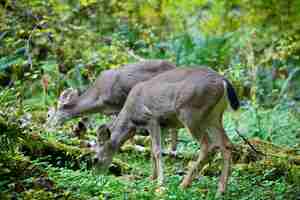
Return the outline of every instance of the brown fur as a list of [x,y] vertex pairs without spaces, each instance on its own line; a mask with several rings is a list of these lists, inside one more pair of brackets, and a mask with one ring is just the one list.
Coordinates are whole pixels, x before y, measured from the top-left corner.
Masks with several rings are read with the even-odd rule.
[[138,128],[144,128],[150,133],[152,142],[153,178],[157,178],[159,183],[162,184],[164,178],[163,173],[163,166],[161,158],[161,126],[176,127],[185,126],[191,134],[202,146],[198,160],[183,180],[181,186],[186,187],[191,184],[193,177],[197,174],[196,171],[201,169],[207,161],[208,153],[213,153],[216,149],[220,149],[224,157],[224,164],[218,190],[222,194],[225,190],[230,170],[231,150],[230,152],[231,144],[227,137],[222,124],[222,117],[227,105],[226,81],[224,81],[224,77],[212,70],[205,68],[192,69],[184,68],[178,68],[161,74],[147,81],[137,84],[131,91],[128,96],[123,108],[114,122],[110,127],[101,127],[98,132],[98,137],[102,142],[98,144],[97,153],[98,164],[104,168],[110,164],[113,155],[120,147],[124,142],[134,135],[134,131]]
[[140,82],[145,81],[161,73],[175,68],[175,65],[169,62],[161,60],[150,60],[146,61],[125,65],[117,69],[105,70],[100,74],[93,85],[85,92],[79,96],[77,91],[73,89],[65,89],[59,98],[57,111],[51,107],[47,121],[47,125],[53,126],[64,123],[67,120],[84,114],[93,113],[97,113],[97,112],[110,115],[118,113],[121,109],[131,88]]

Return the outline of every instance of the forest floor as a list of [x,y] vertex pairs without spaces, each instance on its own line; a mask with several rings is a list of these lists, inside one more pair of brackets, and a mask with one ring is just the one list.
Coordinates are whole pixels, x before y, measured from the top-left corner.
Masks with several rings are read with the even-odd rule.
[[[221,168],[221,156],[219,155],[201,171],[201,175],[193,181],[192,186],[184,190],[179,187],[181,181],[197,152],[199,146],[183,129],[179,130],[178,155],[175,157],[164,155],[165,183],[164,188],[159,190],[157,184],[149,178],[151,174],[151,160],[147,143],[144,147],[144,152],[137,151],[131,144],[127,144],[115,158],[112,166],[107,174],[102,174],[93,168],[91,162],[94,153],[86,148],[82,148],[84,141],[90,141],[95,139],[95,132],[92,127],[81,141],[73,135],[72,128],[79,120],[74,120],[58,131],[46,132],[37,121],[29,133],[30,137],[29,142],[23,142],[17,154],[6,158],[1,158],[0,167],[0,190],[0,199],[190,199],[214,199]],[[281,111],[273,111],[261,110],[254,114],[250,109],[244,109],[239,113],[235,114],[227,112],[224,120],[226,129],[234,144],[233,163],[233,168],[227,191],[222,199],[276,199],[291,200],[300,199],[300,174],[299,121],[291,115],[287,116]],[[236,135],[235,131],[236,127],[246,137],[258,153]],[[94,123],[99,124],[106,120],[100,117]],[[280,118],[281,123],[275,123]],[[239,118],[238,123],[234,120]]]

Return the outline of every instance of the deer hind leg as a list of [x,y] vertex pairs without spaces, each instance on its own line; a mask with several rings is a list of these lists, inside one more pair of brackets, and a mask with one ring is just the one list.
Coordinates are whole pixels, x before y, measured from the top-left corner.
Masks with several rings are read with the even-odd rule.
[[157,178],[158,184],[161,185],[162,185],[164,180],[163,169],[162,155],[161,142],[161,131],[158,122],[154,121],[151,124],[150,122],[149,131],[149,132],[151,136],[152,154],[153,172],[152,178],[155,179]]
[[[201,145],[201,149],[200,149],[197,161],[195,163],[188,172],[181,183],[181,187],[185,188],[186,187],[190,186],[192,181],[195,176],[205,165],[208,161],[208,157],[210,149],[209,139],[206,131],[200,129],[199,126],[199,122],[201,121],[194,121],[194,119],[202,119],[203,117],[206,113],[207,109],[205,108],[195,113],[189,109],[182,109],[179,115],[179,117],[180,121],[184,124],[186,128],[195,139],[199,141]],[[199,134],[199,130],[204,132],[200,133]]]
[[194,178],[198,173],[205,165],[208,162],[209,146],[207,134],[206,134],[202,136],[201,141],[201,147],[198,158],[196,162],[188,172],[186,176],[184,178],[180,186],[184,188],[185,188],[191,185],[192,181]]
[[216,126],[208,128],[210,138],[212,141],[210,148],[210,151],[215,149],[219,149],[221,151],[223,159],[223,165],[221,174],[218,186],[217,195],[218,196],[224,193],[226,190],[227,183],[230,175],[231,161],[231,144],[225,132],[225,131],[221,125]]

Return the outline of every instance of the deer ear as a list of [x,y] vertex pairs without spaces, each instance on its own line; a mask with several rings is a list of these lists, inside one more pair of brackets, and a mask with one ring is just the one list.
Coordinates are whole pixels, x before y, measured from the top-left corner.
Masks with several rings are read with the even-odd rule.
[[110,139],[111,133],[107,125],[105,123],[103,126],[102,124],[99,128],[98,126],[97,133],[97,140],[99,144],[103,144],[105,142]]
[[61,94],[59,98],[59,99],[58,103],[59,107],[69,104],[79,97],[79,95],[78,90],[71,88],[64,90]]
[[154,115],[153,114],[151,110],[147,107],[144,105],[143,107],[143,111],[146,112],[144,113],[150,116]]
[[48,109],[47,116],[47,120],[49,120],[55,115],[56,111],[55,107],[51,107]]
[[47,118],[48,117],[52,116],[56,111],[56,108],[54,107],[49,107],[47,114]]

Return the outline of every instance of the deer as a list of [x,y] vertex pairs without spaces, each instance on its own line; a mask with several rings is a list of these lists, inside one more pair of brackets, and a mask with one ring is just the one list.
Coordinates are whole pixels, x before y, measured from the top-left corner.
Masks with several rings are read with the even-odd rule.
[[[98,76],[93,84],[80,96],[78,90],[71,88],[65,89],[58,98],[58,104],[57,108],[51,107],[48,112],[46,127],[62,126],[68,120],[88,114],[99,113],[110,116],[116,116],[121,110],[129,92],[133,87],[135,85],[140,82],[145,81],[159,74],[176,68],[176,66],[170,62],[165,60],[151,59],[153,60],[145,60],[135,63],[128,64],[115,69],[105,70]],[[176,154],[176,148],[177,134],[176,130],[169,130],[172,132],[171,143],[171,153]]]
[[182,67],[167,71],[147,81],[139,83],[131,90],[122,109],[112,124],[104,124],[97,129],[97,144],[94,164],[100,171],[108,169],[113,157],[123,144],[130,138],[134,136],[136,130],[143,129],[150,133],[151,141],[152,179],[162,186],[164,179],[161,143],[161,128],[166,127],[179,128],[184,126],[191,135],[201,146],[197,160],[184,177],[180,185],[183,188],[190,186],[193,180],[209,160],[218,150],[221,151],[223,159],[223,166],[217,193],[219,195],[225,192],[230,173],[231,161],[231,153],[232,145],[224,130],[222,120],[223,114],[229,102],[233,110],[237,110],[240,105],[239,100],[232,85],[227,79],[210,68],[203,67],[195,68]]

